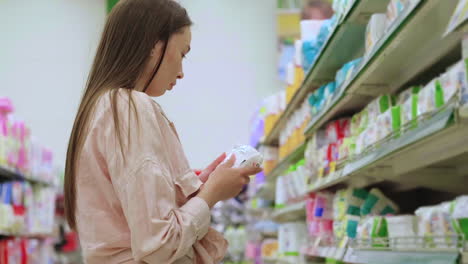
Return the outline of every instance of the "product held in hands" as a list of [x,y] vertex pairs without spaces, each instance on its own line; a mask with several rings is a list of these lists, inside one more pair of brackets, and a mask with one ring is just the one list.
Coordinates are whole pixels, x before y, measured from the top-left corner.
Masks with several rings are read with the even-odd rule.
[[246,145],[241,145],[243,146],[238,146],[231,150],[231,151],[227,156],[226,161],[234,154],[236,158],[235,164],[233,166],[234,168],[251,167],[261,167],[261,165],[263,161],[263,156],[254,148],[250,146]]

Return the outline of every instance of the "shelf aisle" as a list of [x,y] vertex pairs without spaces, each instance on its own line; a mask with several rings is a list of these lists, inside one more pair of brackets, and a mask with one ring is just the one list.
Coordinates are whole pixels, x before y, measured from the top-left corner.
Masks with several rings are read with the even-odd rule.
[[274,145],[278,143],[279,133],[286,123],[288,119],[304,100],[308,93],[325,82],[334,79],[336,71],[345,63],[359,56],[362,51],[365,35],[365,29],[369,18],[369,14],[381,12],[385,11],[389,0],[354,0],[347,11],[338,22],[319,53],[318,57],[312,67],[308,72],[300,88],[294,95],[291,101],[274,126],[270,134],[265,137],[264,144],[269,145]]
[[[292,238],[299,238],[301,248],[298,258],[307,257],[310,263],[341,263],[364,264],[374,263],[385,264],[407,263],[444,264],[468,264],[468,244],[464,236],[468,234],[468,213],[459,213],[468,202],[467,170],[468,150],[468,106],[461,91],[468,90],[466,75],[467,60],[462,56],[462,43],[465,50],[468,42],[464,34],[468,29],[466,24],[450,35],[445,33],[459,0],[412,0],[391,24],[385,24],[385,31],[372,48],[364,52],[366,27],[371,15],[378,12],[385,13],[390,0],[363,1],[355,0],[346,10],[328,38],[302,84],[263,143],[273,148],[279,145],[278,137],[288,136],[289,129],[284,129],[286,123],[310,92],[328,82],[333,81],[337,72],[345,64],[362,56],[362,60],[353,70],[349,70],[343,84],[325,96],[324,103],[314,104],[319,95],[310,99],[311,109],[315,111],[305,133],[308,139],[278,163],[270,173],[254,198],[273,200],[278,204],[290,204],[283,208],[274,210],[271,219],[279,224],[279,244],[283,246],[294,244],[292,253],[298,253]],[[426,102],[416,97],[431,84],[442,92],[442,104],[433,95],[434,107],[425,111]],[[373,138],[364,132],[368,129],[381,134]],[[290,149],[291,145],[282,143],[278,149]],[[343,156],[340,148],[343,144],[348,147]],[[449,94],[455,85],[459,94]],[[348,129],[339,136],[341,125]],[[302,182],[308,186],[304,194],[301,186]],[[358,139],[365,141],[357,150]],[[411,88],[420,84],[415,93]],[[375,102],[376,110],[368,105]],[[360,119],[363,111],[364,121]]]
[[354,76],[342,85],[331,103],[318,114],[311,122],[307,130],[306,134],[310,135],[329,121],[345,113],[361,109],[379,94],[392,93],[402,88],[407,82],[438,63],[443,59],[454,63],[460,53],[461,33],[452,34],[444,38],[441,37],[445,31],[450,18],[457,3],[456,1],[418,0],[393,25],[364,60]]

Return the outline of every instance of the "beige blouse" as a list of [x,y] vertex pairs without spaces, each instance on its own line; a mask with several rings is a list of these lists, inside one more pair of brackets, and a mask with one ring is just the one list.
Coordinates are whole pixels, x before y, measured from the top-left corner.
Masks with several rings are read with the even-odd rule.
[[[210,209],[203,199],[190,197],[201,187],[202,183],[190,168],[172,122],[168,120],[160,106],[144,93],[133,91],[129,93],[122,89],[117,94],[117,105],[125,155],[122,156],[115,129],[109,93],[102,96],[97,106],[79,161],[77,175],[77,214],[78,232],[86,263],[92,264],[117,263],[191,263],[204,264],[219,263],[226,253],[227,243],[221,234],[210,228]],[[129,96],[133,97],[135,105],[130,104]]]

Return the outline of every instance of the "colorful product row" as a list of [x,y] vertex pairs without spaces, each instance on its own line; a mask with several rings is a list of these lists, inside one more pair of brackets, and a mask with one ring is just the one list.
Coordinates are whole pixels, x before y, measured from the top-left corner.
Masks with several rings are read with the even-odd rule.
[[282,175],[278,177],[276,186],[275,205],[276,208],[282,208],[287,204],[294,203],[303,199],[303,197],[307,192],[307,176],[313,172],[305,165],[305,160],[302,160],[297,163],[289,167],[289,169]]
[[1,96],[0,101],[0,166],[26,175],[30,178],[53,183],[57,181],[53,166],[53,155],[51,151],[41,145],[31,136],[31,132],[25,122],[17,119],[13,115],[14,107],[10,99]]
[[322,246],[335,246],[346,238],[357,239],[361,241],[373,241],[367,246],[401,248],[412,246],[428,248],[454,248],[460,242],[459,237],[468,235],[468,196],[461,196],[453,201],[443,203],[439,205],[421,207],[415,211],[415,215],[398,215],[399,207],[378,189],[373,189],[368,192],[363,189],[348,188],[335,193],[321,192],[311,195],[306,201],[307,225],[309,236],[321,239]]
[[33,186],[27,182],[5,182],[0,184],[0,234],[6,235],[27,234],[38,235],[51,234],[54,228],[54,224],[56,193],[54,189],[50,188],[45,188],[38,186]]
[[[406,131],[417,127],[420,120],[426,118],[445,105],[458,102],[463,103],[462,99],[468,86],[467,82],[466,67],[463,60],[450,67],[447,71],[424,86],[411,86],[396,96],[387,94],[378,97],[360,112],[351,117],[333,121],[326,125],[325,132],[317,132],[308,144],[305,154],[307,166],[316,171],[311,176],[311,182],[333,170],[330,166],[345,160],[356,157],[360,154],[378,147],[380,143],[403,135]],[[325,133],[325,137],[319,135]],[[322,139],[318,143],[317,139]]]
[[0,240],[0,263],[5,264],[35,264],[54,263],[54,258],[53,241],[50,239],[41,240],[35,239],[24,239],[16,238],[14,239],[8,239]]

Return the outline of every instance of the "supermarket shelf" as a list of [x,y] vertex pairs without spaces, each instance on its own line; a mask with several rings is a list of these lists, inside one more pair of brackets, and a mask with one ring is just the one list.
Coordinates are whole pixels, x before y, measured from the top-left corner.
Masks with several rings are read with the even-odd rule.
[[272,181],[268,181],[268,182],[262,185],[258,190],[254,197],[263,199],[268,200],[274,200],[275,196],[275,185]]
[[[407,250],[403,249],[399,250],[364,250],[349,248],[348,247],[342,260],[347,263],[354,263],[365,264],[369,263],[390,264],[400,263],[429,264],[459,264],[457,263],[466,264],[464,257],[465,253],[461,253],[456,250],[452,250],[434,249],[417,251],[415,250]],[[456,261],[461,257],[461,262]]]
[[44,239],[56,237],[51,233],[47,233],[41,234],[42,233],[34,234],[14,234],[4,233],[0,233],[0,240],[3,239],[15,238],[34,239],[42,240]]
[[256,197],[267,199],[274,199],[275,195],[275,191],[276,181],[279,176],[288,169],[291,164],[298,161],[304,157],[305,148],[307,147],[305,142],[295,149],[292,153],[287,156],[266,176],[267,182],[264,186],[265,186],[263,190],[260,190]]
[[0,166],[0,182],[2,179],[7,180],[26,181],[27,181],[33,184],[37,184],[45,186],[52,186],[52,184],[50,183],[35,179],[34,179],[27,177],[24,176],[19,173],[14,172],[11,170]]
[[355,0],[341,20],[335,27],[319,53],[315,63],[306,75],[305,79],[302,84],[269,134],[265,139],[265,144],[270,145],[277,145],[280,132],[286,124],[288,119],[292,114],[302,103],[309,92],[326,82],[334,79],[337,70],[342,67],[345,63],[357,58],[363,51],[365,36],[365,31],[369,18],[369,14],[381,12],[385,12],[389,0]]
[[[420,121],[418,127],[408,131],[397,138],[384,142],[378,147],[347,163],[343,169],[321,179],[311,186],[311,192],[323,190],[339,184],[345,184],[357,187],[365,187],[378,182],[387,181],[409,188],[418,186],[438,190],[462,194],[468,192],[468,187],[464,183],[468,179],[466,161],[468,157],[468,144],[466,140],[468,129],[467,119],[458,118],[458,109],[453,106],[449,106],[425,120]],[[450,181],[446,180],[444,176],[450,176]]]
[[[311,244],[300,251],[306,256],[317,260],[330,258],[349,263],[360,263],[364,264],[373,263],[385,264],[404,263],[410,263],[415,264],[419,263],[442,264],[459,264],[456,261],[460,256],[463,261],[466,253],[462,252],[464,243],[463,236],[433,236],[431,241],[430,247],[427,243],[429,237],[425,236],[406,237],[386,238],[366,239],[348,240],[343,247],[331,246],[315,246]],[[381,245],[378,247],[372,247],[373,242]]]
[[302,253],[309,258],[313,258],[317,261],[321,260],[325,261],[328,257],[329,258],[340,260],[343,259],[347,249],[346,247],[342,248],[339,248],[331,246],[329,247],[318,247],[314,249],[310,248],[306,249]]
[[305,201],[302,201],[285,207],[280,209],[276,209],[273,213],[272,217],[273,221],[281,223],[282,222],[286,222],[305,219]]
[[384,93],[393,93],[397,91],[420,74],[428,70],[443,59],[453,61],[459,59],[460,53],[461,33],[457,32],[444,38],[442,36],[458,1],[454,0],[441,1],[437,0],[419,0],[395,21],[386,34],[375,46],[373,51],[366,56],[355,75],[342,85],[330,104],[318,115],[312,120],[306,132],[308,136],[328,122],[344,114],[361,109],[377,96]]

